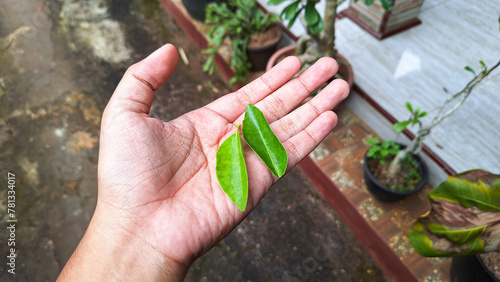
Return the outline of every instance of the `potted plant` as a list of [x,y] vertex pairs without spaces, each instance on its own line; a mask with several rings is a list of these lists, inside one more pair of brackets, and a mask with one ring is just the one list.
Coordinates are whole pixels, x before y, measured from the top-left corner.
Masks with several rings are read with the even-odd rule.
[[427,183],[429,174],[427,167],[419,155],[413,154],[406,157],[401,166],[401,171],[394,177],[389,177],[386,172],[389,163],[405,146],[396,142],[385,140],[381,141],[376,137],[367,140],[367,144],[371,146],[364,157],[364,177],[365,183],[368,189],[378,200],[387,202],[400,200],[409,195],[414,194],[422,190]]
[[[447,99],[437,108],[436,113],[430,124],[424,126],[421,119],[428,114],[418,108],[415,108],[407,101],[406,106],[411,115],[407,120],[395,123],[393,127],[394,131],[399,133],[406,129],[410,125],[418,124],[418,131],[411,143],[397,152],[391,160],[384,172],[384,178],[392,179],[400,177],[402,173],[409,156],[413,156],[418,154],[422,147],[424,139],[429,135],[434,127],[440,124],[443,120],[457,111],[461,107],[472,92],[475,86],[482,82],[494,70],[500,65],[500,60],[492,67],[489,69],[483,61],[479,61],[481,67],[481,71],[477,73],[474,69],[469,66],[464,67],[466,70],[473,74],[473,77],[462,90],[452,95]],[[373,174],[367,167],[367,162],[364,162],[365,172]],[[393,190],[388,187],[384,190]],[[377,178],[382,176],[378,175]],[[500,24],[500,16],[499,21]]]
[[367,0],[361,1],[357,0],[351,1],[349,8],[342,12],[342,15],[347,17],[357,24],[372,35],[379,39],[382,39],[412,27],[420,24],[421,22],[418,18],[419,12],[424,0],[400,0],[396,1],[390,0],[381,0],[379,4],[373,0]]
[[[431,206],[431,210],[416,221],[409,233],[409,240],[414,249],[421,255],[431,257],[453,257],[451,272],[451,281],[500,281],[500,175],[481,170],[473,170],[452,176],[443,182],[428,194]],[[488,253],[488,263],[481,258]]]
[[[394,124],[393,129],[396,132],[401,132],[411,125],[418,125],[418,131],[411,143],[407,146],[397,150],[391,150],[389,155],[387,156],[388,160],[385,168],[375,176],[368,165],[373,162],[365,161],[364,165],[365,175],[365,180],[372,178],[390,179],[405,178],[405,170],[408,166],[408,161],[419,153],[422,147],[424,139],[430,134],[432,129],[439,124],[446,118],[459,109],[470,95],[475,86],[481,82],[495,69],[500,65],[500,60],[492,67],[488,69],[484,62],[480,60],[481,70],[478,74],[469,66],[464,68],[474,75],[473,79],[459,92],[451,96],[437,109],[437,113],[433,118],[430,124],[424,126],[421,119],[426,116],[428,112],[422,111],[418,108],[414,108],[409,102],[405,103],[410,115],[409,119]],[[398,184],[391,184],[391,186],[386,186],[382,189],[389,193],[398,189],[390,188],[392,186],[397,188]],[[366,158],[370,160],[369,152],[374,149],[369,149]],[[392,201],[401,199],[401,197],[393,197]],[[420,164],[424,165],[423,162],[416,161]],[[373,142],[369,145],[374,145]],[[386,198],[385,200],[391,200]]]
[[275,24],[278,20],[277,15],[266,14],[258,7],[255,0],[231,0],[226,3],[212,3],[207,6],[205,23],[212,25],[207,34],[209,40],[208,47],[204,52],[210,55],[202,69],[212,74],[215,69],[215,57],[226,38],[230,38],[233,49],[233,53],[229,61],[229,65],[234,68],[235,75],[229,82],[234,85],[240,78],[245,84],[247,81],[247,72],[250,70],[263,70],[268,59],[275,50],[278,43],[282,35],[280,26]]
[[[302,70],[306,69],[321,57],[326,56],[332,57],[336,59],[339,65],[339,70],[337,76],[347,81],[351,87],[353,83],[353,72],[351,67],[347,60],[338,53],[335,47],[335,23],[337,12],[337,5],[343,0],[327,0],[323,19],[316,8],[316,5],[320,0],[291,0],[291,3],[283,9],[280,16],[284,19],[288,21],[288,29],[299,19],[307,31],[307,34],[299,38],[295,47],[289,46],[277,51],[271,58],[266,68],[269,69],[282,57],[294,54],[300,58],[303,65]],[[267,5],[277,5],[290,0],[269,0]],[[377,0],[379,1],[386,2],[385,0]],[[387,8],[391,8],[390,4]]]

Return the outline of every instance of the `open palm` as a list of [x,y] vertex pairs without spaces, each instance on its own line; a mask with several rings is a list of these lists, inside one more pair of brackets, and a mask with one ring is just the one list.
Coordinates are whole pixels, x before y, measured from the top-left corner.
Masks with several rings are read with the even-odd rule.
[[323,58],[297,78],[292,78],[300,67],[300,61],[294,57],[289,57],[261,77],[236,92],[225,96],[204,107],[188,113],[172,121],[163,122],[148,115],[155,91],[165,82],[175,69],[178,59],[176,49],[171,45],[165,45],[146,59],[130,68],[118,86],[104,113],[102,125],[98,173],[99,177],[98,210],[108,210],[108,214],[113,214],[113,223],[135,236],[162,255],[188,267],[196,257],[205,252],[231,231],[258,203],[277,179],[251,149],[244,145],[249,181],[249,200],[245,212],[241,212],[222,191],[215,176],[216,151],[225,139],[235,132],[237,125],[241,124],[246,106],[249,102],[258,107],[263,113],[288,153],[288,171],[316,147],[334,127],[337,119],[331,109],[348,95],[348,87],[343,80],[334,80],[312,100],[293,111],[310,93],[334,75],[337,70],[337,63],[332,58]]

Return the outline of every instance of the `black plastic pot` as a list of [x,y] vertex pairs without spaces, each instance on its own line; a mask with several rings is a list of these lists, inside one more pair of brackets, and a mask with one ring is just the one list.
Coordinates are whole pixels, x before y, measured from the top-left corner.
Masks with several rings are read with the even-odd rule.
[[281,32],[279,38],[276,38],[276,41],[271,44],[261,47],[253,47],[247,46],[247,55],[250,62],[252,66],[250,69],[252,71],[261,71],[265,70],[268,61],[272,55],[276,52],[278,44],[283,36],[283,32]]
[[192,17],[197,20],[203,22],[205,21],[205,6],[212,2],[215,2],[215,0],[181,0],[184,5],[186,9],[191,16]]
[[[369,191],[373,194],[375,198],[381,201],[387,202],[391,202],[401,200],[409,195],[417,193],[423,189],[426,184],[428,180],[429,174],[427,167],[419,155],[412,155],[412,158],[417,162],[418,166],[418,171],[421,177],[420,181],[414,189],[410,191],[395,191],[384,185],[379,182],[369,169],[368,164],[368,158],[365,153],[364,160],[364,177],[365,183]],[[406,146],[399,144],[401,148],[405,148]]]
[[481,282],[500,282],[500,280],[498,279],[487,269],[479,255],[473,255],[471,256],[455,257],[452,259],[452,263],[450,271],[450,275],[451,281],[456,282],[483,281]]

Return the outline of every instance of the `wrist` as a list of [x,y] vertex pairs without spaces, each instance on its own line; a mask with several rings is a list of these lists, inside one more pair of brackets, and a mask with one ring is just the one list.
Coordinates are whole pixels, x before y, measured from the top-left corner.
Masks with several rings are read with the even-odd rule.
[[105,209],[100,209],[98,205],[87,230],[79,245],[64,268],[58,280],[90,280],[94,281],[107,280],[134,281],[138,280],[153,281],[182,281],[189,267],[166,256],[154,248],[144,240],[129,230],[112,216],[108,216]]

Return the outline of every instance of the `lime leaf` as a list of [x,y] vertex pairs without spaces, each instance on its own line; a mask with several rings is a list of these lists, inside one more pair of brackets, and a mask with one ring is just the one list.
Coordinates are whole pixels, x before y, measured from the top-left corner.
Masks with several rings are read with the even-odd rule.
[[271,129],[262,112],[250,103],[247,107],[243,124],[242,132],[245,140],[252,149],[261,159],[271,172],[278,177],[283,176],[286,170],[288,158],[286,151],[282,144]]
[[246,207],[248,196],[248,178],[246,166],[244,158],[242,143],[239,133],[239,125],[236,132],[223,142],[217,151],[216,156],[216,174],[219,184],[228,197],[236,204],[241,211],[244,211]]

